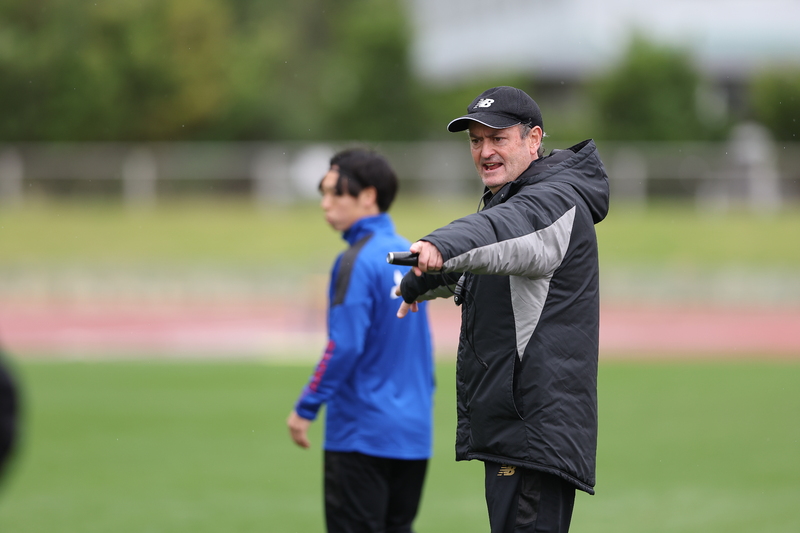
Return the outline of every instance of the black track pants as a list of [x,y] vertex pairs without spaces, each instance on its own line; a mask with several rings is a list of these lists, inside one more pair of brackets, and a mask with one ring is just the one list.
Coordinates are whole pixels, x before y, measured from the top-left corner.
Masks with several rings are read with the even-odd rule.
[[568,533],[575,499],[575,487],[557,476],[533,470],[490,462],[485,462],[485,477],[486,497],[491,529],[491,533]]
[[324,456],[325,468],[325,508],[328,533],[410,533],[419,507],[427,466],[427,460],[414,461],[382,458],[356,453],[326,452]]

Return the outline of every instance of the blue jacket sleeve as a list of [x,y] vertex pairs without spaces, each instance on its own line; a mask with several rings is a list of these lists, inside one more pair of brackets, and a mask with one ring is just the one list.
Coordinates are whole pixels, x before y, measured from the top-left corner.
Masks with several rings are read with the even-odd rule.
[[[346,274],[359,283],[349,283],[344,299],[341,303],[333,302],[328,312],[328,341],[326,349],[308,383],[304,388],[296,404],[295,409],[298,415],[309,420],[314,420],[322,404],[327,402],[336,392],[344,381],[348,379],[363,353],[367,336],[371,323],[371,310],[373,305],[369,293],[366,289],[368,285],[368,274],[357,260],[352,271]],[[342,272],[334,272],[334,277],[342,274]],[[334,286],[336,280],[331,280]]]

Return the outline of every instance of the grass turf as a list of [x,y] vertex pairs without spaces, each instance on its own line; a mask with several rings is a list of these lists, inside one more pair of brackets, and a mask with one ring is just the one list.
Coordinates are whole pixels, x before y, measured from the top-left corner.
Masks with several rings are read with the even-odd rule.
[[[322,258],[325,265],[344,247],[342,240],[325,223],[317,203],[260,208],[248,201],[167,201],[152,210],[131,211],[116,203],[58,202],[30,203],[16,209],[0,210],[0,268],[42,266],[130,267],[160,265],[188,266],[207,265],[223,268],[292,269],[314,268]],[[621,265],[666,268],[716,268],[730,264],[756,269],[771,268],[800,269],[800,246],[786,246],[800,235],[800,210],[792,206],[770,216],[741,211],[703,213],[687,204],[655,204],[644,210],[614,203],[607,219],[597,226],[602,264],[609,266]],[[459,217],[475,211],[477,199],[454,199],[447,201],[400,197],[391,211],[399,232],[413,241]]]
[[[24,390],[25,428],[23,443],[0,497],[0,532],[172,532],[267,531],[274,533],[321,531],[321,423],[312,427],[313,450],[301,450],[290,443],[283,421],[311,370],[310,365],[283,365],[248,362],[21,362],[14,368]],[[578,494],[573,524],[574,532],[794,532],[800,530],[800,427],[795,420],[800,407],[800,365],[795,362],[753,362],[712,364],[607,362],[600,367],[600,431],[597,496]],[[487,530],[481,464],[453,462],[454,409],[454,369],[451,362],[438,365],[435,456],[431,464],[417,530],[441,533]]]

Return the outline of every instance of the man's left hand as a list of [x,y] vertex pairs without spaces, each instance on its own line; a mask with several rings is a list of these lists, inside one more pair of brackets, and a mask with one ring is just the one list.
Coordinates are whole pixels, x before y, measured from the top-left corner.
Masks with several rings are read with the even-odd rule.
[[[408,314],[409,310],[413,312],[418,312],[418,305],[416,301],[409,304],[403,301],[398,311],[396,316],[399,318],[404,318]],[[399,287],[396,291],[397,296],[401,296]]]
[[287,424],[292,440],[299,446],[303,448],[310,448],[310,441],[308,440],[307,433],[312,421],[299,416],[296,411],[292,411],[287,420]]

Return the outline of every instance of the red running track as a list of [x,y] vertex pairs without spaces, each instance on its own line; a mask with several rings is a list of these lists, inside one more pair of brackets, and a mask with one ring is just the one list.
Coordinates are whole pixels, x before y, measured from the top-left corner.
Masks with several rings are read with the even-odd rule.
[[[0,304],[0,344],[14,357],[102,357],[126,355],[134,356],[197,357],[318,357],[324,343],[324,310],[312,306],[277,303],[208,303],[173,305],[87,305],[6,303]],[[800,308],[757,309],[661,306],[653,307],[606,305],[601,309],[600,358],[709,357],[767,357],[800,358]],[[460,320],[459,311],[449,300],[431,304],[431,315],[437,355],[445,358],[454,356]]]

